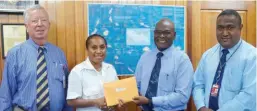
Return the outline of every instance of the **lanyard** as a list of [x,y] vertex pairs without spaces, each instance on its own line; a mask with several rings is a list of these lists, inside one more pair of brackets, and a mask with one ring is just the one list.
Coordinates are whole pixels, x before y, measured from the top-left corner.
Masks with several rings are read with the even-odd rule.
[[[238,52],[237,51],[241,45],[242,43],[242,39],[239,45],[236,49],[231,55],[228,59],[229,60],[226,60],[222,65],[220,60],[219,63],[218,67],[219,65],[218,70],[218,74],[216,78],[216,85],[220,79],[221,72],[222,68],[226,65],[226,62],[230,60],[230,58],[236,53],[234,52]],[[220,49],[219,54],[221,51],[221,47],[220,45]],[[220,57],[219,57],[220,59],[222,58]],[[221,55],[220,53],[219,56]]]

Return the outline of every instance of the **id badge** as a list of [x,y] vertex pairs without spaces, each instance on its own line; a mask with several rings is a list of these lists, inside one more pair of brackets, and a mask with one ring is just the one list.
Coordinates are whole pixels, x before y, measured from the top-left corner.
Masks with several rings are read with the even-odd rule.
[[214,84],[212,87],[211,92],[211,96],[216,97],[217,97],[219,89],[219,85],[218,84]]
[[66,74],[68,74],[67,68],[65,64],[62,64],[63,72],[64,72],[63,75],[63,88],[66,88],[66,84],[67,86],[66,81]]
[[64,74],[63,77],[63,88],[66,88],[66,78]]

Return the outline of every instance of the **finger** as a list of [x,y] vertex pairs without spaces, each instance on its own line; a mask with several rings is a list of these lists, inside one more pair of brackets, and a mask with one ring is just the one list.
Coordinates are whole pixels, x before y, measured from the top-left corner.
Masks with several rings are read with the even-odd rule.
[[133,100],[134,103],[137,104],[140,102],[137,100]]
[[118,107],[121,108],[122,106],[122,105],[119,101]]
[[139,97],[134,97],[133,100],[139,100]]
[[118,107],[122,107],[123,105],[123,100],[122,99],[118,99],[119,105],[118,103]]
[[119,99],[119,100],[123,105],[125,103],[123,99]]

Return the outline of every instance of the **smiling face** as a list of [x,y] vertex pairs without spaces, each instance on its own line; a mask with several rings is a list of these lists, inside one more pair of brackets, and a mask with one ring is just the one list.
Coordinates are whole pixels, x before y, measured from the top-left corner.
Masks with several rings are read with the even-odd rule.
[[238,19],[233,15],[225,15],[218,17],[216,25],[216,33],[217,39],[220,44],[223,48],[231,48],[239,42],[241,33],[241,28],[242,30],[243,25],[239,23]]
[[156,47],[157,45],[158,50],[163,51],[168,48],[172,45],[173,41],[175,38],[176,32],[174,30],[174,25],[170,20],[166,19],[163,19],[157,23],[155,28],[154,35],[154,40]]
[[104,40],[103,39],[103,38],[96,36],[94,36],[94,37],[90,39],[88,43],[88,47],[87,49],[90,62],[94,65],[98,65],[102,63],[104,61],[106,54],[106,45]]
[[27,31],[30,37],[35,41],[39,42],[40,45],[44,44],[46,42],[47,38],[50,25],[50,24],[47,12],[43,9],[35,9],[37,10],[33,10],[29,11],[29,17],[26,23],[25,24]]

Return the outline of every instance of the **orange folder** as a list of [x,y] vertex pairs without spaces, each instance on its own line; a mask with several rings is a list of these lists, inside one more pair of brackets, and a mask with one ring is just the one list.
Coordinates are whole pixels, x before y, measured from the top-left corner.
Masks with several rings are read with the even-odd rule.
[[138,96],[138,91],[135,77],[132,77],[128,78],[111,82],[107,83],[104,83],[104,93],[107,105],[107,106],[111,106],[119,104],[118,99],[122,99],[124,102],[128,102],[132,101],[132,98],[136,96]]

